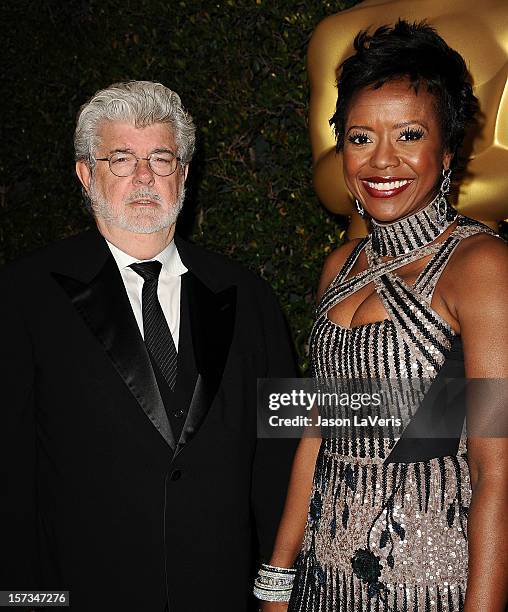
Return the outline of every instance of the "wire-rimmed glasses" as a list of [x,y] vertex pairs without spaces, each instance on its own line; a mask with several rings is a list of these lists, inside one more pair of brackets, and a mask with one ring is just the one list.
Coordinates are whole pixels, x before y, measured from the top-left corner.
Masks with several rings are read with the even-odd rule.
[[144,160],[148,162],[150,168],[156,175],[165,177],[169,176],[175,172],[181,159],[169,150],[151,152],[147,158],[141,158],[130,152],[120,151],[115,152],[107,157],[101,158],[95,158],[96,161],[108,161],[111,172],[116,176],[121,177],[126,177],[130,176],[135,172],[137,165],[140,160]]

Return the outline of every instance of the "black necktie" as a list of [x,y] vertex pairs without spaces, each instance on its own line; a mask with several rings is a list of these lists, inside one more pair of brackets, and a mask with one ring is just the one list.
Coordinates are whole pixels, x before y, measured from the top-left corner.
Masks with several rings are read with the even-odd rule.
[[162,265],[158,260],[131,264],[130,267],[144,279],[142,294],[142,313],[145,344],[151,356],[155,360],[171,390],[174,390],[177,371],[177,351],[167,322],[162,310],[157,294],[158,279]]

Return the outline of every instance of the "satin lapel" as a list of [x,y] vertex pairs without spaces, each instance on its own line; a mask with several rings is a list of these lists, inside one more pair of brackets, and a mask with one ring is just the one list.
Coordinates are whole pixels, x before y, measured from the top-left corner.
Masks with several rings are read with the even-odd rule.
[[178,443],[175,455],[192,439],[202,424],[217,392],[222,378],[232,339],[236,310],[236,286],[232,286],[217,293],[213,292],[196,277],[190,270],[182,278],[182,290],[187,291],[188,295],[192,339],[198,375],[194,391],[180,439]]
[[88,284],[62,274],[52,273],[55,279],[67,293],[76,309],[94,335],[99,339],[117,371],[149,419],[172,449],[176,446],[163,403],[143,340],[135,321],[130,304],[117,267],[113,257],[109,256],[99,273]]

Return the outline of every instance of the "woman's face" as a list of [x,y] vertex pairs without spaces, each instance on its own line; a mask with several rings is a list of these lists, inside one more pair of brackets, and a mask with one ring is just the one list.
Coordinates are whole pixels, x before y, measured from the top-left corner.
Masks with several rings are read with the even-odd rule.
[[369,215],[381,222],[390,222],[413,213],[427,205],[435,195],[435,189],[443,168],[448,168],[451,160],[451,154],[443,150],[441,135],[435,108],[435,98],[422,86],[417,95],[407,80],[389,82],[377,89],[367,88],[359,91],[352,100],[346,120],[343,159],[345,181],[352,194],[360,201]]

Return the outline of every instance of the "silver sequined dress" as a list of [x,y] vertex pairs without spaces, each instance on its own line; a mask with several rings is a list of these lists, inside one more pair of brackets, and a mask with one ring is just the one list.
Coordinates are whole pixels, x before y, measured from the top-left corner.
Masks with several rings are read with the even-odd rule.
[[[396,612],[459,611],[463,608],[468,562],[466,526],[471,493],[465,443],[461,440],[458,453],[413,463],[389,463],[384,461],[398,439],[396,435],[391,438],[351,439],[323,438],[316,465],[308,518],[302,549],[297,561],[297,574],[289,606],[289,612]],[[448,323],[430,308],[433,291],[455,248],[466,237],[489,230],[475,221],[459,216],[457,226],[444,242],[428,245],[384,263],[374,257],[369,236],[358,244],[322,298],[310,339],[310,348],[313,372],[318,378],[364,378],[396,379],[435,378],[447,359],[461,358],[460,340]],[[384,321],[346,328],[332,322],[326,315],[332,307],[371,281],[388,314]],[[430,254],[431,258],[413,286],[408,286],[395,272],[401,266]],[[349,274],[362,249],[370,262],[367,270],[348,279]]]

